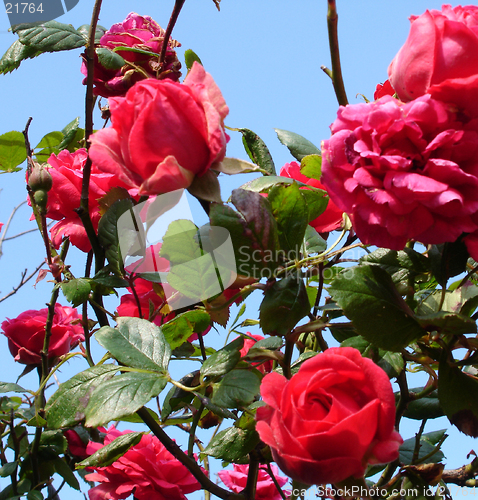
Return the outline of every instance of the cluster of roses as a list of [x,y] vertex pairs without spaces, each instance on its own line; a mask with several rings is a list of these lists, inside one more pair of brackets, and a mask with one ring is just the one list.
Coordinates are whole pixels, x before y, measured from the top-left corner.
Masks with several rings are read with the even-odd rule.
[[[327,190],[332,200],[325,214],[311,224],[321,233],[341,227],[343,210],[349,214],[356,233],[363,242],[400,250],[411,239],[427,244],[454,241],[464,233],[470,253],[478,256],[478,122],[478,63],[475,57],[478,46],[478,7],[443,7],[442,11],[432,11],[413,18],[410,37],[389,67],[390,81],[378,93],[390,93],[373,102],[342,107],[332,127],[332,137],[323,143],[323,172],[321,183],[303,177],[297,163],[287,164],[280,173]],[[166,60],[162,64],[158,57],[164,42],[164,32],[151,18],[130,14],[124,22],[114,26],[101,38],[100,45],[116,52],[125,60],[121,69],[108,70],[95,61],[95,93],[109,98],[112,125],[91,136],[90,156],[93,162],[90,186],[90,213],[95,230],[101,216],[100,199],[113,187],[121,187],[133,197],[157,195],[190,186],[196,176],[201,176],[224,159],[227,140],[223,122],[229,110],[216,84],[200,65],[195,62],[182,84],[178,82],[180,66],[173,49],[178,44],[169,40]],[[303,363],[298,373],[289,380],[273,371],[262,379],[261,394],[265,405],[257,410],[257,431],[262,441],[271,447],[274,460],[288,476],[305,484],[333,483],[363,475],[368,464],[389,462],[397,458],[401,437],[394,430],[395,402],[387,374],[353,348],[332,348]],[[199,484],[183,466],[169,454],[155,437],[145,435],[137,445],[109,467],[97,467],[87,478],[101,483],[90,491],[90,499],[125,498],[132,493],[140,500],[149,496],[183,499],[185,494],[199,489]],[[49,194],[47,216],[59,221],[51,230],[53,244],[58,247],[64,236],[86,253],[91,247],[75,210],[79,205],[86,150],[71,153],[64,151],[48,160],[53,187]],[[83,339],[83,330],[70,308],[63,308],[56,316],[49,355],[53,358],[65,353]],[[1,326],[18,361],[37,364],[45,329],[34,322],[41,311],[27,311],[24,315],[37,331],[22,343],[10,332],[20,317]],[[159,310],[164,304],[151,283],[137,280],[137,294],[122,299],[119,314],[148,317],[151,302]],[[219,473],[225,484],[236,492],[244,488],[247,466],[234,465],[234,470]],[[257,498],[280,499],[267,469],[260,467]],[[55,350],[54,331],[64,325],[61,347]],[[112,428],[107,433],[105,445],[121,433]],[[281,488],[287,481],[271,469]],[[89,443],[88,455],[103,445]],[[273,367],[265,364],[259,367],[265,374]],[[153,321],[163,321],[168,316],[161,313]]]
[[475,55],[478,48],[478,6],[443,6],[441,11],[431,10],[420,16],[412,16],[409,37],[388,68],[389,80],[377,89],[375,102],[340,107],[337,120],[331,125],[332,137],[323,142],[323,164],[321,180],[338,207],[349,214],[355,231],[362,242],[401,251],[409,239],[426,244],[437,244],[456,241],[462,235],[472,257],[478,259],[478,81],[478,61]]

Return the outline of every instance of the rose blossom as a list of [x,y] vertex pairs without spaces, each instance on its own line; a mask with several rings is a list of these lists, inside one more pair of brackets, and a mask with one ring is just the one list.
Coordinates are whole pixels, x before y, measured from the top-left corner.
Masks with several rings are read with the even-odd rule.
[[423,15],[410,17],[411,25],[408,39],[390,64],[388,71],[390,81],[402,101],[409,101],[427,93],[440,100],[456,104],[466,112],[474,116],[478,111],[478,47],[478,6],[458,6],[453,8],[449,5],[443,5],[442,10],[427,10]]
[[211,77],[196,61],[182,84],[168,80],[147,79],[139,82],[127,92],[126,97],[110,98],[112,127],[101,130],[92,135],[90,153],[93,162],[101,169],[112,174],[132,188],[139,188],[139,195],[154,195],[189,187],[195,176],[204,174],[211,166],[225,158],[226,138],[223,121],[228,113],[228,109],[219,89]]
[[[1,324],[2,332],[7,338],[10,351],[16,361],[28,365],[42,365],[41,353],[44,344],[45,328],[49,309],[45,308],[40,310],[27,310],[14,319],[7,319]],[[51,329],[51,336],[49,344],[48,359],[53,361],[60,356],[66,354],[84,340],[83,328],[80,323],[80,318],[76,309],[66,306],[61,306],[58,302],[55,306],[55,312]]]
[[[243,465],[233,464],[233,470],[223,470],[217,473],[223,483],[228,488],[235,493],[239,493],[246,487],[249,468],[248,464]],[[259,468],[256,486],[255,500],[280,500],[282,497],[267,470],[266,466],[262,465]],[[272,472],[278,484],[282,487],[288,482],[288,478],[279,475],[279,471],[276,466],[271,465]]]
[[[135,498],[139,500],[164,500],[187,500],[185,494],[199,490],[201,486],[187,468],[172,456],[156,437],[149,434],[144,434],[139,443],[131,448],[121,457],[111,465],[104,467],[94,467],[95,472],[86,475],[85,480],[102,483],[88,491],[90,500],[118,500],[128,498],[133,492]],[[132,431],[122,432],[113,427],[109,427],[103,444],[90,441],[87,447],[87,454],[92,454],[118,437]]]
[[[47,217],[59,221],[50,230],[52,242],[57,249],[61,244],[63,237],[69,237],[71,243],[86,253],[92,248],[81,220],[76,211],[80,206],[83,175],[83,169],[87,159],[87,153],[85,149],[79,149],[72,153],[66,150],[61,151],[58,155],[52,154],[48,160],[48,169],[53,181],[52,189],[48,192]],[[125,184],[121,182],[112,174],[100,171],[92,164],[89,191],[89,210],[94,229],[97,231],[100,216],[99,201],[111,188],[116,186],[125,187]]]
[[[166,78],[177,81],[181,75],[180,69],[181,65],[173,48],[181,45],[170,38],[164,63],[160,71],[159,60],[164,40],[165,31],[149,16],[141,16],[135,13],[130,13],[124,21],[113,25],[101,38],[97,47],[113,50],[125,60],[125,65],[119,69],[107,69],[100,63],[95,53],[94,78],[94,93],[103,97],[122,96],[137,82],[145,78],[155,78],[159,79]],[[121,50],[122,47],[138,49],[144,53],[127,50]],[[86,77],[87,70],[85,62],[83,62],[81,70]],[[86,84],[86,78],[82,83]]]
[[[332,231],[341,227],[343,220],[343,211],[339,209],[333,201],[329,199],[326,210],[318,217],[309,223],[318,233],[326,233]],[[324,190],[326,190],[322,183],[318,180],[307,177],[300,172],[300,165],[296,162],[292,162],[284,165],[280,171],[280,176],[291,178],[317,188]]]
[[358,350],[350,347],[329,349],[304,362],[297,373],[289,380],[275,372],[266,375],[261,382],[261,395],[267,406],[258,408],[256,429],[262,441],[271,447],[273,457],[283,472],[295,480],[308,484],[338,483],[352,476],[358,478],[362,476],[368,464],[386,463],[396,459],[402,439],[394,429],[395,413],[395,401],[391,385],[386,373],[368,358],[363,358]]
[[331,125],[332,137],[323,143],[322,181],[331,197],[338,207],[349,214],[356,233],[363,242],[396,250],[402,249],[408,240],[413,239],[429,245],[454,241],[464,232],[473,232],[477,227],[470,216],[478,211],[478,119],[465,123],[459,121],[458,115],[449,110],[449,106],[424,95],[406,105],[388,95],[378,101],[339,108],[337,120]]

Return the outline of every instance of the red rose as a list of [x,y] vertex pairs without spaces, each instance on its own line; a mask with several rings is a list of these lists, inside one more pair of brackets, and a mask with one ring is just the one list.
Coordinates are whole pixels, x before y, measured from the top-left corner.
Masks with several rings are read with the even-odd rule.
[[256,429],[262,441],[271,447],[274,459],[282,470],[293,479],[308,484],[338,483],[352,476],[358,478],[362,476],[368,464],[386,463],[396,459],[402,439],[394,429],[395,413],[395,400],[390,382],[384,371],[368,358],[363,358],[358,350],[349,347],[329,349],[304,362],[297,373],[289,380],[275,372],[264,376],[261,385],[261,395],[267,406],[258,408]]
[[356,233],[363,242],[400,251],[410,238],[430,245],[455,241],[462,233],[474,231],[477,227],[472,217],[478,210],[478,119],[465,123],[460,121],[459,115],[450,111],[449,106],[426,95],[404,104],[388,95],[375,102],[339,107],[337,120],[331,125],[332,137],[323,142],[322,180],[332,200],[343,210],[349,214]]
[[453,8],[449,5],[444,5],[441,11],[436,10],[426,11],[423,15],[410,17],[411,25],[410,32],[407,40],[390,65],[388,71],[390,82],[401,100],[409,101],[427,93],[440,100],[456,104],[469,114],[475,115],[478,111],[478,47],[478,6],[458,6]]
[[[243,347],[240,351],[241,357],[244,358],[252,347],[260,340],[264,340],[264,337],[260,335],[254,335],[247,331],[247,335],[251,338],[244,337],[244,343]],[[270,373],[273,368],[273,360],[269,359],[265,361],[266,362],[254,360],[251,364],[258,369],[261,373]]]
[[[173,39],[169,40],[164,63],[160,70],[159,59],[164,41],[165,32],[150,16],[141,16],[135,13],[130,13],[124,21],[113,25],[101,38],[97,47],[113,50],[125,60],[125,65],[119,69],[107,69],[100,63],[95,53],[94,82],[94,93],[103,97],[124,96],[127,90],[137,82],[145,78],[154,78],[159,79],[168,78],[176,82],[181,75],[181,64],[178,59],[174,48],[181,45]],[[83,62],[81,70],[86,77],[87,70],[85,62]],[[121,50],[122,47],[138,49],[139,51]],[[86,78],[82,83],[86,84]]]
[[[233,464],[233,470],[223,470],[217,473],[224,485],[235,493],[240,493],[246,486],[249,469],[249,465],[243,465]],[[282,497],[267,470],[266,466],[260,465],[257,478],[255,500],[280,500]],[[271,465],[272,472],[280,487],[284,486],[288,482],[288,478],[279,475],[279,471],[276,466]],[[290,492],[285,493],[290,495]]]
[[[48,194],[47,217],[54,220],[60,221],[51,228],[51,240],[55,247],[59,248],[64,237],[69,237],[71,243],[86,253],[92,248],[81,220],[76,211],[80,206],[83,175],[83,169],[87,159],[87,153],[85,149],[80,149],[72,153],[66,150],[61,151],[58,155],[52,154],[48,160],[48,170],[54,183]],[[97,230],[100,217],[99,200],[114,186],[126,187],[124,183],[118,181],[116,177],[112,174],[100,171],[92,164],[89,193],[89,210],[94,229]]]
[[[14,319],[7,319],[1,324],[2,332],[8,339],[9,348],[16,361],[28,365],[41,365],[41,352],[43,348],[48,309],[44,308],[40,310],[27,310]],[[76,309],[66,306],[61,306],[58,302],[55,306],[55,312],[51,329],[51,336],[49,346],[48,357],[50,361],[54,361],[58,357],[68,353],[73,348],[77,346],[79,342],[84,340],[83,327],[79,324],[80,318]]]
[[195,176],[204,174],[211,166],[225,158],[226,138],[223,121],[228,113],[228,109],[219,89],[211,77],[198,62],[194,64],[183,84],[166,80],[147,79],[139,82],[127,92],[126,97],[110,98],[112,127],[101,130],[92,135],[90,153],[93,162],[104,171],[114,174],[131,188],[139,188],[139,195],[155,195],[189,187]]
[[[333,201],[329,199],[326,210],[318,217],[309,223],[318,233],[326,233],[332,231],[341,227],[343,220],[343,211],[339,209]],[[291,178],[317,188],[327,190],[319,180],[308,178],[300,172],[300,165],[296,162],[292,162],[284,165],[280,171],[280,176]]]
[[[149,434],[144,434],[139,443],[128,450],[125,454],[112,464],[106,467],[94,467],[95,472],[85,475],[86,480],[102,483],[88,491],[90,500],[118,500],[128,498],[133,492],[135,498],[139,500],[165,499],[172,500],[187,500],[185,494],[199,490],[201,486],[187,468],[171,455],[157,438]],[[132,431],[122,432],[110,426],[104,441],[104,445],[90,441],[87,447],[87,454],[92,454],[118,437]]]
[[64,431],[64,435],[68,443],[68,449],[71,454],[72,455],[82,461],[90,455],[86,452],[87,443],[83,442],[83,441],[76,431],[71,429],[69,429]]

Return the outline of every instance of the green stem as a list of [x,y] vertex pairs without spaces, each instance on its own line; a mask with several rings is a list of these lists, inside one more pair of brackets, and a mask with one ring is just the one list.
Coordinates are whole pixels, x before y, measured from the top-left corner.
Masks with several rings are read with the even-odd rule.
[[192,458],[193,458],[193,451],[195,439],[195,433],[202,413],[204,409],[205,408],[203,404],[201,403],[199,408],[193,419],[189,433],[188,448],[188,456]]
[[348,104],[348,101],[343,80],[341,68],[337,26],[338,24],[338,17],[336,9],[336,0],[328,0],[327,24],[329,39],[329,43],[332,65],[332,80],[335,93],[339,104],[344,106]]

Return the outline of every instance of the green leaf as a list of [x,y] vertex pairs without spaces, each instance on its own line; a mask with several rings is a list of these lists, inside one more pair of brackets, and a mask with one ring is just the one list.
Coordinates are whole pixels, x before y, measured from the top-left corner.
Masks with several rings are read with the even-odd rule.
[[33,47],[29,47],[20,42],[20,40],[16,40],[7,50],[0,60],[0,74],[4,74],[12,71],[18,68],[23,60],[36,57],[42,53],[41,51],[37,50]]
[[306,184],[291,178],[279,176],[270,176],[265,176],[257,178],[247,182],[240,187],[240,189],[251,191],[258,193],[268,191],[272,187],[278,184],[290,185],[295,183],[302,187],[307,187],[311,189],[316,189],[312,188]]
[[113,204],[102,217],[99,222],[98,229],[98,237],[101,244],[105,249],[105,254],[110,265],[110,269],[117,274],[122,275],[124,274],[122,257],[119,245],[119,239],[117,227],[118,219],[127,211],[133,209],[133,202],[129,199],[123,199],[115,202]]
[[450,365],[446,359],[442,359],[439,364],[439,375],[438,396],[441,407],[452,424],[465,434],[474,437],[478,437],[478,380],[475,378],[461,371],[458,367]]
[[95,335],[96,341],[106,349],[122,364],[133,368],[137,368],[154,371],[162,373],[166,371],[168,366],[171,355],[171,348],[166,341],[160,328],[152,323],[144,319],[128,317],[118,317],[117,320],[118,325],[116,329],[106,326],[101,328]]
[[287,252],[287,260],[292,260],[299,257],[299,252],[308,224],[308,208],[305,199],[302,195],[297,182],[287,186],[281,185],[276,185],[271,188],[268,197],[271,207],[272,213],[277,222],[278,235],[281,248]]
[[405,248],[401,251],[396,251],[383,248],[379,248],[373,252],[359,259],[361,264],[377,264],[387,272],[391,276],[394,283],[398,283],[402,281],[406,281],[420,274],[428,272],[430,267],[429,260],[421,254],[409,248]]
[[186,67],[189,73],[192,67],[194,62],[196,62],[203,66],[203,64],[201,60],[197,54],[192,50],[191,49],[187,49],[184,54]]
[[73,141],[76,139],[79,131],[83,136],[84,132],[82,129],[79,129],[79,117],[77,117],[64,127],[61,132],[63,136],[62,140],[58,147],[61,150],[68,148]]
[[[432,433],[426,433],[421,436],[418,457],[419,460],[429,454],[434,450],[437,440],[436,442],[430,442],[429,435],[435,441],[437,432],[441,433],[441,438],[445,434],[445,430],[440,431],[436,431]],[[412,464],[413,455],[416,443],[416,438],[414,437],[404,441],[399,450],[400,453],[399,458],[400,462],[406,465]],[[444,457],[442,450],[439,450],[423,462],[421,463],[435,463],[440,462]]]
[[57,456],[52,462],[56,472],[61,476],[70,487],[78,491],[80,490],[80,486],[78,481],[70,467],[65,460]]
[[447,333],[451,333],[456,335],[470,333],[477,333],[477,328],[476,321],[466,316],[455,313],[451,313],[444,311],[425,315],[416,316],[421,327],[428,331],[437,331],[445,334]]
[[[192,391],[187,391],[177,387],[173,386],[167,394],[162,405],[161,418],[163,422],[168,418],[170,414],[181,409],[192,401],[194,396]],[[187,387],[193,387],[199,385],[199,369],[186,375],[179,380],[181,384]]]
[[315,155],[320,155],[321,153],[320,149],[318,148],[312,143],[303,137],[296,133],[284,130],[279,129],[275,129],[278,137],[281,143],[287,147],[294,158],[296,158],[299,162],[306,156],[314,154]]
[[305,232],[304,239],[304,243],[306,251],[308,255],[315,253],[321,253],[325,251],[327,247],[327,243],[314,228],[308,225]]
[[30,392],[25,389],[19,385],[15,383],[0,382],[0,393],[14,392],[23,393]]
[[101,387],[94,391],[89,400],[85,413],[85,426],[92,427],[97,427],[113,420],[118,420],[125,416],[130,415],[146,404],[153,398],[159,395],[166,385],[168,381],[167,377],[158,373],[148,373],[128,372],[115,377],[104,382]]
[[242,128],[238,130],[241,132],[244,147],[251,161],[270,174],[276,176],[276,171],[275,166],[269,150],[264,142],[257,134],[250,130],[245,128]]
[[260,326],[265,334],[283,336],[289,333],[296,325],[299,321],[307,315],[310,309],[309,300],[303,280],[296,275],[292,275],[275,282],[266,289],[263,300],[260,306]]
[[88,467],[107,467],[116,461],[121,457],[132,447],[138,444],[144,434],[143,432],[129,432],[118,437],[110,443],[104,446],[87,458],[76,465],[77,468],[82,469]]
[[15,26],[12,31],[18,34],[20,42],[25,45],[33,48],[38,51],[47,52],[70,50],[82,47],[86,45],[85,39],[81,35],[73,26],[57,22],[53,20],[40,24],[20,24]]
[[202,334],[209,326],[211,321],[209,314],[203,310],[194,310],[192,311],[188,311],[177,316],[167,323],[163,324],[161,328],[166,340],[173,350],[182,345],[194,333]]
[[[122,418],[118,421],[132,423],[144,424],[144,422],[142,418],[136,413],[121,417]],[[155,421],[159,423],[160,421],[158,414],[149,408],[145,408],[149,414]]]
[[[83,38],[85,42],[85,46],[87,44],[89,39],[89,35],[90,25],[86,24],[81,26],[77,29],[77,31]],[[99,44],[100,42],[101,37],[106,33],[107,29],[103,26],[97,25],[95,35],[95,44]]]
[[27,156],[24,135],[20,132],[16,131],[13,131],[0,135],[0,170],[6,172],[14,172],[22,170],[17,166],[25,161]]
[[302,196],[305,200],[307,205],[308,212],[307,221],[309,223],[324,213],[327,208],[329,199],[325,192],[325,191],[315,188],[313,189],[301,189],[300,192]]
[[248,277],[260,277],[261,273],[270,277],[277,266],[276,261],[278,257],[278,244],[277,225],[266,200],[258,194],[240,189],[232,191],[232,201],[238,211],[234,211],[231,207],[224,205],[212,204],[210,212],[211,225],[223,227],[229,231],[234,250],[238,274],[244,275]]
[[71,427],[82,421],[85,416],[84,412],[91,395],[96,388],[101,386],[104,382],[112,377],[121,367],[109,364],[95,366],[75,375],[67,381],[61,384],[58,390],[49,399],[46,406],[46,413],[45,417],[48,423],[49,428]]
[[219,163],[214,165],[211,169],[215,171],[223,173],[229,175],[234,175],[244,173],[249,173],[256,172],[260,169],[258,166],[252,163],[242,160],[230,157],[226,157]]
[[307,177],[313,179],[320,180],[321,176],[321,171],[322,157],[318,154],[312,154],[302,158],[301,163],[300,172]]
[[[436,390],[426,396],[408,403],[407,408],[404,414],[405,417],[416,420],[433,419],[444,416],[444,413],[440,405],[438,397],[438,391]],[[422,387],[410,389],[410,393],[420,393],[424,388]],[[398,397],[398,392],[395,396]]]
[[9,462],[11,463],[7,463],[1,467],[0,468],[0,477],[4,478],[9,476],[15,471],[18,466],[18,462]]
[[245,430],[234,426],[217,433],[202,452],[202,454],[214,457],[229,462],[236,462],[242,459],[255,448],[260,441],[258,434],[255,430]]
[[125,60],[117,53],[112,51],[105,47],[97,47],[95,51],[98,57],[99,62],[105,69],[110,70],[115,70],[119,69],[125,65]]
[[460,274],[466,271],[466,267],[468,256],[468,252],[465,244],[460,239],[452,243],[446,243],[438,245],[433,245],[428,252],[432,271],[438,282],[442,287],[446,287],[446,283],[449,278]]
[[245,406],[251,403],[259,392],[261,377],[260,372],[247,370],[236,369],[227,373],[218,385],[213,394],[212,402],[220,407],[229,408],[237,408]]
[[206,359],[201,368],[200,372],[203,377],[213,377],[222,375],[228,372],[233,368],[234,368],[241,358],[240,349],[242,349],[244,344],[244,338],[239,337]]
[[388,273],[376,265],[351,267],[336,277],[329,288],[331,296],[343,310],[345,314],[353,323],[357,332],[370,342],[383,349],[397,352],[418,338],[426,334],[403,299],[398,293]]
[[88,279],[82,278],[77,278],[67,281],[63,281],[60,286],[65,297],[72,305],[74,307],[76,307],[88,300],[91,291],[91,287]]

